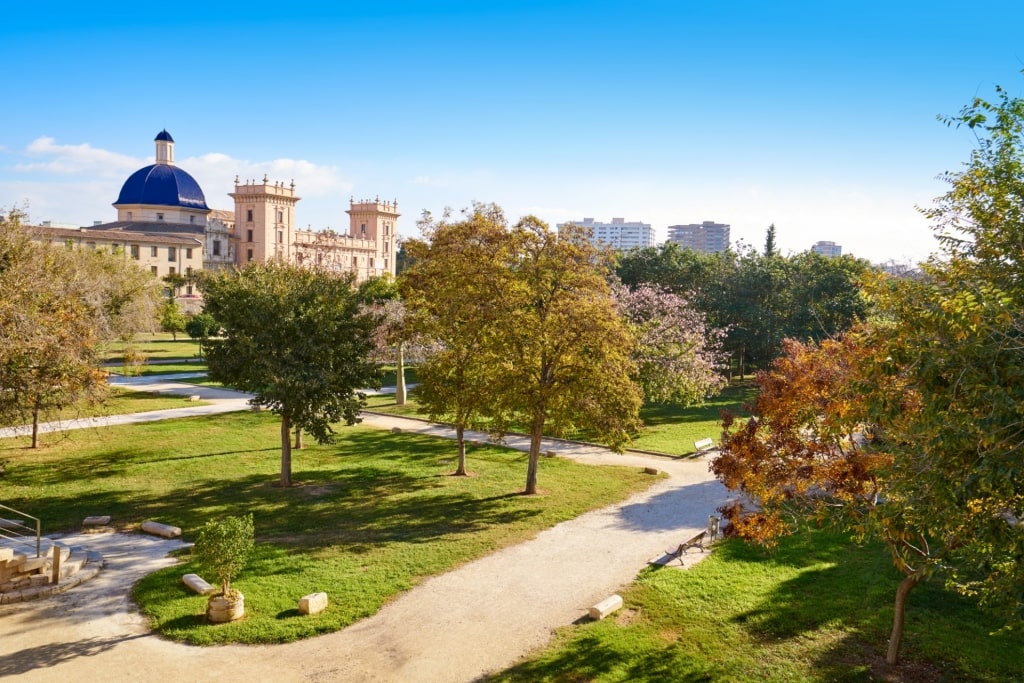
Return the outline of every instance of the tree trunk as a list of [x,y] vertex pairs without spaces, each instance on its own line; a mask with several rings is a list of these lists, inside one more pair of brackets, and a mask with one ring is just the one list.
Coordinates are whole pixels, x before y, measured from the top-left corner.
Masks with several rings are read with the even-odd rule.
[[922,575],[919,571],[904,577],[897,589],[894,608],[893,624],[886,657],[886,663],[893,666],[897,661],[904,628],[906,602],[909,592],[920,582]]
[[282,415],[281,432],[281,458],[280,487],[287,487],[291,486],[291,429],[290,417],[286,414]]
[[36,449],[38,446],[39,418],[39,409],[38,405],[33,407],[32,421],[31,448]]
[[300,426],[296,426],[294,432],[294,450],[300,450],[303,448],[302,437],[302,430]]
[[541,445],[543,435],[544,417],[535,417],[531,429],[531,442],[529,454],[527,478],[525,494],[529,495],[533,495],[537,493],[537,478]]
[[407,398],[406,384],[405,380],[404,351],[404,342],[399,342],[397,346],[396,390],[395,399],[396,405],[405,405]]
[[461,424],[456,426],[458,449],[458,466],[455,475],[460,476],[467,476],[466,465],[466,451],[464,435],[464,428]]

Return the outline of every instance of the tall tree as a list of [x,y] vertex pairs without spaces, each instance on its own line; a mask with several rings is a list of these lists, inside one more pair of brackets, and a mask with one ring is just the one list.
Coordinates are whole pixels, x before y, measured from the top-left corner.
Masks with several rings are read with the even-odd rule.
[[763,255],[766,257],[778,256],[778,252],[776,244],[776,228],[773,222],[769,226],[766,232],[765,246]]
[[70,250],[34,240],[21,224],[24,214],[15,209],[0,217],[0,340],[0,412],[6,421],[31,420],[33,427],[32,445],[38,445],[38,424],[41,416],[84,399],[95,402],[105,395],[106,381],[99,367],[99,345],[148,323],[157,295],[138,269],[109,254],[90,250]]
[[558,235],[533,216],[520,220],[509,234],[511,248],[507,271],[490,295],[499,317],[487,342],[496,357],[496,424],[501,428],[510,418],[527,426],[531,441],[525,493],[536,494],[541,441],[546,432],[557,435],[573,429],[586,429],[613,448],[621,448],[639,426],[640,391],[632,378],[636,371],[632,358],[635,340],[619,311],[609,285],[611,265],[607,257],[589,243],[581,229],[569,228]]
[[477,204],[465,213],[464,220],[453,222],[447,214],[437,222],[427,212],[419,223],[423,238],[406,240],[403,246],[412,265],[402,274],[401,283],[411,314],[408,327],[424,337],[438,341],[438,349],[418,367],[417,399],[432,420],[445,419],[452,423],[456,431],[458,450],[457,475],[467,475],[465,430],[478,425],[492,403],[493,381],[497,360],[494,349],[490,346],[500,312],[494,301],[495,295],[509,286],[509,237],[506,220],[500,208],[494,205]]
[[379,379],[370,358],[376,321],[362,309],[351,275],[340,276],[332,273],[280,263],[253,264],[240,271],[219,273],[203,279],[204,309],[222,325],[223,337],[208,341],[207,359],[211,378],[254,394],[253,405],[265,407],[281,417],[281,457],[280,486],[292,484],[290,430],[295,426],[310,434],[320,443],[332,443],[335,433],[332,425],[343,420],[350,425],[356,422],[365,397],[357,390],[378,385]]

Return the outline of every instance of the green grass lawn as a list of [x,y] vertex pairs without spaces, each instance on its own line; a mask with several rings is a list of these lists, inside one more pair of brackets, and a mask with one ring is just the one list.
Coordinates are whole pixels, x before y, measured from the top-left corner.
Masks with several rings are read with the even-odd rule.
[[531,659],[487,680],[509,682],[573,681],[612,682],[715,681],[762,683],[766,681],[846,682],[863,681],[983,681],[1000,682],[1021,681],[1024,670],[1024,642],[1019,633],[989,634],[999,627],[971,601],[944,590],[938,581],[920,585],[910,595],[901,665],[891,669],[884,664],[895,590],[900,578],[883,546],[855,546],[841,537],[818,531],[784,541],[773,555],[731,538],[718,544],[709,558],[685,572],[671,567],[646,569],[623,594],[624,608],[606,620],[561,629],[551,646]]
[[[199,343],[184,334],[178,334],[175,341],[170,334],[161,333],[157,334],[145,334],[137,336],[133,343],[135,350],[141,353],[148,359],[190,359],[199,357]],[[124,345],[120,342],[114,342],[109,345],[103,360],[109,362],[122,362]]]
[[[130,372],[130,376],[144,376],[157,378],[161,375],[183,373],[206,372],[208,368],[206,362],[197,360],[193,362],[169,363],[160,363],[156,364],[148,363],[142,365],[138,367],[131,368]],[[105,368],[113,374],[124,374],[123,366],[108,366]]]
[[[687,455],[695,452],[694,442],[709,437],[718,442],[721,432],[721,412],[726,410],[745,415],[741,407],[752,400],[756,394],[756,387],[751,380],[733,382],[715,397],[698,406],[682,407],[673,405],[647,404],[642,408],[640,415],[645,427],[629,444],[628,448],[672,455]],[[373,411],[404,416],[423,418],[414,399],[401,406],[395,405],[394,396],[385,394],[367,397],[367,408]],[[571,437],[586,440],[586,434],[578,434]]]
[[[225,514],[254,513],[258,547],[251,565],[232,583],[246,595],[246,619],[216,627],[204,624],[205,599],[184,588],[180,576],[197,569],[187,563],[152,574],[136,586],[135,597],[159,634],[194,643],[289,641],[339,629],[377,611],[384,603],[425,578],[536,535],[540,530],[620,499],[651,484],[651,477],[632,468],[583,466],[564,459],[544,459],[539,473],[540,496],[524,496],[526,454],[492,446],[470,447],[468,464],[472,477],[452,477],[457,449],[452,441],[411,434],[395,434],[363,427],[342,428],[336,445],[310,446],[293,454],[293,477],[300,485],[285,490],[275,486],[279,469],[279,421],[272,414],[249,412],[76,432],[39,451],[24,448],[25,439],[0,440],[0,459],[8,460],[7,474],[0,482],[0,501],[43,519],[45,533],[77,528],[84,516],[105,514],[124,530],[151,518],[181,527],[188,541],[204,521]],[[297,614],[297,598],[315,591],[327,591],[332,605],[314,619]]]

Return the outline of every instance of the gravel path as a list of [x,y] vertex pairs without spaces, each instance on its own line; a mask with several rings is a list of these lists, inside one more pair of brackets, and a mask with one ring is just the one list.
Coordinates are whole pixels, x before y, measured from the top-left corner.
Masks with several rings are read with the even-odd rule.
[[[196,648],[162,640],[147,633],[144,621],[128,600],[129,587],[143,575],[174,562],[166,554],[181,543],[134,535],[90,535],[68,540],[102,552],[108,564],[98,577],[69,592],[38,603],[0,607],[0,678],[26,681],[85,680],[122,681],[390,681],[438,683],[472,681],[489,672],[501,670],[547,642],[553,630],[585,617],[588,607],[628,585],[639,570],[665,550],[705,527],[708,516],[727,499],[727,492],[710,474],[702,459],[680,460],[632,454],[617,455],[593,446],[553,443],[547,448],[582,462],[655,467],[669,475],[626,501],[581,516],[540,533],[535,539],[500,551],[425,582],[395,599],[374,615],[339,632],[285,645]],[[367,414],[365,424],[449,436],[448,429],[411,420]],[[683,557],[688,566],[704,555],[696,550]],[[512,438],[508,445],[523,448],[524,440]]]

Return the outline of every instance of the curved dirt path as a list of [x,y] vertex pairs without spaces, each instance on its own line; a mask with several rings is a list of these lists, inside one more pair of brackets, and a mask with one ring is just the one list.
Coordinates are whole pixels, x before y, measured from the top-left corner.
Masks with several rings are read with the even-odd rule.
[[[173,562],[165,554],[181,543],[134,535],[85,536],[72,541],[103,552],[107,565],[97,578],[69,592],[38,603],[0,607],[0,678],[27,681],[99,679],[105,681],[393,681],[434,683],[472,681],[489,672],[501,670],[548,641],[552,630],[585,617],[588,607],[629,584],[648,562],[706,525],[708,515],[727,499],[727,491],[708,473],[707,462],[613,453],[592,446],[552,443],[550,449],[583,462],[656,467],[670,476],[654,481],[651,488],[622,502],[578,517],[543,532],[530,541],[500,551],[425,582],[398,597],[373,616],[335,633],[284,645],[198,648],[165,641],[148,633],[145,622],[128,600],[130,586],[144,574]],[[365,424],[449,436],[446,428],[398,418],[366,415]],[[689,566],[704,557],[695,549],[683,558]],[[508,445],[521,448],[524,442],[513,438]]]

